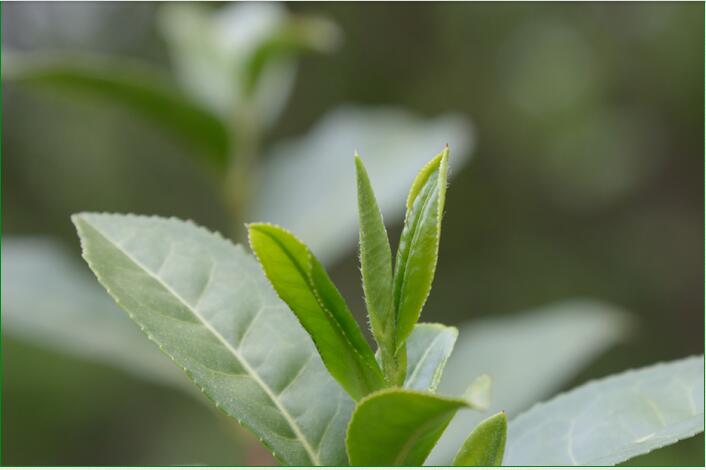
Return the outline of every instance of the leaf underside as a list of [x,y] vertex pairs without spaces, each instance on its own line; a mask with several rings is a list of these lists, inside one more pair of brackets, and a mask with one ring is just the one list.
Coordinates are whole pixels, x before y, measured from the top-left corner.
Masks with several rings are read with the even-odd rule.
[[253,431],[283,465],[345,465],[344,434],[353,403],[327,372],[308,336],[268,284],[255,260],[241,248],[191,223],[164,218],[100,214],[79,214],[72,217],[81,238],[83,255],[101,283],[150,339],[172,358],[219,408]]
[[453,349],[458,333],[457,328],[433,323],[418,323],[407,341],[407,370],[404,387],[410,389],[424,391],[435,391],[441,379],[445,365]]
[[614,465],[650,451],[692,436],[704,430],[704,361],[701,355],[626,372],[588,383],[532,408],[510,422],[508,434],[508,444],[505,465],[539,465],[548,466],[571,465]]

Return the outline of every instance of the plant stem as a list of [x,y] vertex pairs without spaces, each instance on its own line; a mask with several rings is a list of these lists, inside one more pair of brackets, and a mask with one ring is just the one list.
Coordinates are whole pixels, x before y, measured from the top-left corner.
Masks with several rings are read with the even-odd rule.
[[246,232],[244,224],[250,216],[249,211],[256,179],[256,163],[259,157],[261,133],[261,126],[255,114],[242,110],[237,112],[233,119],[232,142],[233,151],[224,182],[225,200],[231,217],[231,235],[235,241],[242,242],[246,241]]

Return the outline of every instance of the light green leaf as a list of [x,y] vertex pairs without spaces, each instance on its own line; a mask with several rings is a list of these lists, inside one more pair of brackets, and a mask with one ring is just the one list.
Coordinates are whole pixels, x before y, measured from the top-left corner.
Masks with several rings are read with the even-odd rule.
[[399,385],[401,381],[394,377],[397,367],[394,363],[394,323],[392,289],[392,255],[388,237],[378,205],[367,173],[360,157],[356,155],[355,160],[357,179],[358,207],[360,226],[359,231],[361,272],[368,316],[373,334],[381,350],[383,368],[388,382]]
[[453,462],[453,466],[478,466],[482,467],[495,466],[501,466],[505,449],[507,432],[507,420],[504,412],[500,412],[486,419],[479,424],[469,436],[463,445]]
[[427,456],[457,410],[468,405],[464,400],[444,397],[423,392],[400,389],[386,389],[367,396],[357,404],[348,428],[346,443],[350,464],[354,466],[421,466]]
[[688,358],[629,371],[585,384],[544,403],[535,406],[511,421],[508,432],[507,465],[561,466],[566,465],[601,466],[614,465],[704,431],[704,357],[700,356]]
[[304,244],[286,230],[269,224],[257,223],[248,225],[250,244],[266,275],[279,295],[295,314],[304,328],[311,336],[328,370],[352,397],[357,400],[384,386],[384,379],[371,349],[343,298],[327,275],[323,267]]
[[[139,328],[124,315],[98,283],[88,268],[78,258],[74,259],[60,243],[47,237],[2,237],[2,321],[3,333],[44,348],[84,360],[109,365],[142,379],[162,384],[172,385],[190,390],[194,388],[178,368],[140,333]],[[42,295],[37,295],[37,286],[41,286]]]
[[405,223],[400,240],[396,258],[393,284],[394,288],[394,301],[396,320],[396,348],[401,348],[416,324],[430,291],[437,261],[446,188],[449,152],[448,147],[422,168],[412,184],[407,201],[407,211],[405,217]]
[[186,97],[161,73],[145,64],[130,60],[111,57],[54,54],[47,56],[7,51],[3,50],[2,77],[24,85],[74,93],[78,95],[97,97],[123,107],[169,131],[175,136],[193,147],[196,155],[205,163],[217,169],[225,168],[229,151],[229,139],[225,125],[221,120]]
[[458,335],[458,331],[455,327],[451,327],[440,324],[424,323],[418,323],[407,341],[407,372],[404,387],[409,389],[435,391],[441,379],[445,365],[452,351]]
[[452,162],[454,174],[458,174],[470,157],[473,133],[469,122],[463,115],[447,114],[427,119],[397,108],[370,108],[342,107],[327,113],[302,137],[280,143],[269,151],[264,159],[257,193],[253,198],[253,214],[256,219],[269,221],[285,227],[304,239],[320,260],[327,265],[350,253],[357,242],[358,225],[355,181],[351,179],[350,156],[356,148],[365,158],[365,162],[381,211],[388,226],[402,220],[405,209],[404,203],[410,184],[419,170],[447,141],[453,152]]
[[491,400],[491,394],[492,380],[490,376],[486,374],[482,374],[474,379],[469,386],[463,396],[470,402],[475,403],[478,409],[485,410],[490,406]]
[[174,360],[218,407],[255,433],[282,463],[290,465],[346,465],[343,432],[353,403],[325,370],[312,343],[289,310],[268,284],[255,260],[240,247],[188,222],[151,217],[98,214],[79,214],[72,217],[81,238],[84,257],[101,282],[117,302],[155,343]]
[[576,376],[598,356],[624,338],[629,330],[629,317],[620,309],[602,302],[574,300],[552,304],[527,312],[469,321],[461,325],[454,352],[447,364],[439,389],[443,393],[455,396],[463,394],[473,377],[486,373],[494,379],[492,404],[484,414],[461,409],[449,426],[430,456],[429,463],[435,465],[449,465],[463,442],[481,419],[502,410],[511,418],[536,402],[548,398]]

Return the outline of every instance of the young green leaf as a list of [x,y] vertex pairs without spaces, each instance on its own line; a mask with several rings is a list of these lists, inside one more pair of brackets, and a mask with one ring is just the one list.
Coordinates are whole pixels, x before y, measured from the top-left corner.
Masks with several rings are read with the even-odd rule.
[[500,412],[482,421],[467,438],[453,462],[453,466],[477,466],[482,467],[497,466],[501,466],[503,458],[506,441],[507,429],[507,420],[504,412]]
[[164,76],[158,71],[138,62],[122,59],[75,55],[57,56],[47,56],[3,51],[3,57],[8,58],[2,68],[2,78],[29,86],[38,87],[88,96],[98,97],[125,108],[137,115],[171,132],[175,136],[194,148],[197,156],[206,164],[220,170],[225,168],[229,151],[229,137],[225,125],[220,119],[191,100],[182,93]]
[[367,396],[357,404],[349,425],[346,438],[346,446],[351,466],[419,466],[423,464],[427,456],[458,409],[469,405],[465,400],[445,397],[423,392],[401,389],[386,389]]
[[394,301],[396,320],[396,348],[400,349],[412,331],[430,291],[436,267],[447,179],[448,147],[421,169],[413,183],[408,196],[405,223],[399,244],[396,261],[393,284],[394,288]]
[[574,465],[604,466],[617,464],[634,457],[692,436],[704,431],[704,357],[698,356],[659,364],[626,372],[588,383],[542,404],[536,405],[509,423],[505,465],[565,466]]
[[490,376],[486,374],[482,374],[475,378],[468,387],[463,396],[470,402],[474,403],[478,409],[485,410],[489,407],[491,399],[491,394],[492,380]]
[[404,369],[401,370],[395,358],[393,301],[392,294],[392,255],[386,229],[367,173],[360,157],[356,155],[355,160],[357,180],[360,244],[360,258],[363,286],[368,315],[373,335],[380,348],[383,369],[388,382],[399,386],[404,378],[400,373],[404,374]]
[[320,465],[345,465],[344,432],[353,403],[343,390],[328,374],[308,336],[268,284],[255,260],[240,247],[190,223],[164,218],[100,214],[79,214],[72,217],[81,239],[83,255],[103,286],[152,341],[186,372],[199,388],[225,412],[253,431],[283,464],[299,466]]
[[420,323],[415,326],[407,341],[407,371],[404,386],[405,388],[423,391],[435,391],[441,379],[445,365],[453,349],[458,333],[456,328],[440,324]]
[[323,267],[304,244],[286,230],[270,224],[257,223],[248,225],[250,244],[266,275],[282,300],[290,307],[314,341],[324,363],[333,376],[353,398],[357,400],[384,386],[384,379],[372,351],[344,300],[326,273]]

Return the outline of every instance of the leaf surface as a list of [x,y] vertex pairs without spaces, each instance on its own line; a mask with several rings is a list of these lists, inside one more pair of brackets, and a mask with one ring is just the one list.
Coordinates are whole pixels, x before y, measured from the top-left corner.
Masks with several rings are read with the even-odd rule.
[[423,118],[404,110],[393,108],[366,108],[345,106],[327,113],[305,135],[279,143],[269,151],[263,162],[262,177],[254,201],[253,214],[256,219],[269,221],[285,227],[303,239],[322,262],[327,265],[350,253],[357,242],[358,224],[355,181],[351,179],[350,159],[352,153],[356,148],[365,158],[365,164],[376,192],[377,202],[388,225],[402,220],[405,209],[404,202],[411,182],[420,168],[448,141],[452,149],[454,174],[458,174],[470,157],[473,133],[468,120],[463,115],[447,114],[431,118]]
[[454,396],[463,394],[473,377],[488,373],[493,379],[492,403],[485,413],[466,410],[459,411],[434,449],[428,461],[431,465],[449,465],[467,436],[483,418],[504,410],[510,419],[538,401],[549,398],[601,354],[627,336],[630,324],[629,318],[623,310],[601,302],[585,300],[573,300],[551,304],[529,311],[503,316],[492,316],[463,323],[452,355],[449,359],[439,388],[440,392]]
[[323,267],[304,244],[286,230],[270,224],[257,223],[248,225],[250,244],[266,275],[279,295],[295,314],[304,328],[311,336],[327,368],[352,397],[357,400],[384,386],[382,374],[372,351],[344,300],[326,273]]
[[448,147],[421,169],[413,183],[408,196],[404,227],[400,239],[395,265],[393,282],[394,304],[396,320],[395,340],[396,348],[401,348],[417,322],[430,291],[437,261],[447,180],[448,160]]
[[225,168],[229,151],[229,140],[226,127],[220,119],[186,97],[164,76],[158,71],[138,62],[110,57],[71,55],[56,55],[48,56],[2,51],[6,60],[3,66],[3,78],[27,85],[88,96],[98,97],[128,110],[173,133],[175,137],[191,145],[202,162],[217,169]]
[[368,316],[373,334],[381,350],[383,361],[383,367],[388,381],[396,379],[390,376],[396,371],[394,365],[388,363],[393,359],[394,349],[394,322],[392,288],[392,255],[388,237],[378,205],[366,170],[360,157],[356,155],[355,159],[358,201],[360,258],[362,279]]
[[410,389],[424,391],[435,391],[441,379],[445,365],[452,351],[458,335],[458,331],[455,327],[451,327],[440,324],[424,323],[418,323],[407,341],[407,370],[404,387]]
[[353,403],[324,368],[312,343],[287,307],[270,287],[255,260],[240,247],[188,222],[151,217],[98,214],[77,214],[73,219],[81,239],[84,257],[101,282],[117,302],[155,343],[174,360],[218,407],[255,433],[282,463],[290,465],[346,465],[343,445],[344,431]]
[[348,428],[346,443],[350,464],[354,466],[421,466],[427,456],[457,410],[468,405],[465,401],[421,392],[402,389],[386,389],[367,396],[357,404]]
[[512,420],[509,425],[506,464],[514,466],[522,465],[553,466],[568,465],[601,466],[614,465],[704,431],[704,358],[700,356],[688,358],[629,371],[582,385],[547,402],[539,404]]
[[462,446],[453,462],[453,466],[477,466],[481,467],[496,466],[501,466],[505,449],[507,432],[507,420],[504,411],[483,420],[472,432]]

